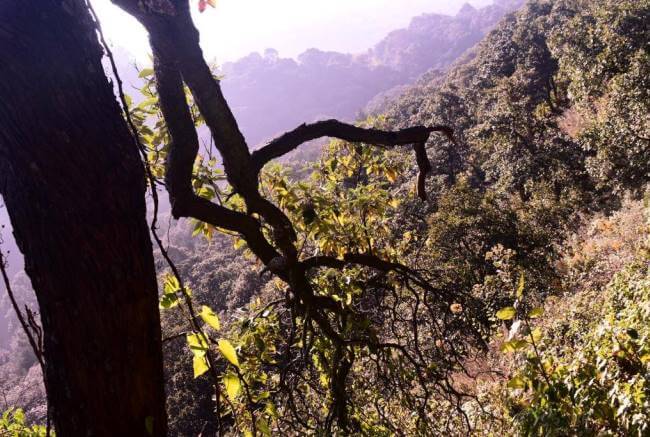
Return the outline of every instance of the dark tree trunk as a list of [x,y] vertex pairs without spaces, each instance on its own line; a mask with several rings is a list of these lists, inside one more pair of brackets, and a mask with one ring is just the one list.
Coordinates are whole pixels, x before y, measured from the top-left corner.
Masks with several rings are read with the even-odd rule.
[[25,256],[25,265],[37,295],[45,335],[46,385],[57,433],[61,436],[112,436],[147,435],[147,424],[153,423],[155,436],[166,434],[163,373],[157,288],[151,244],[146,223],[143,168],[136,149],[101,65],[101,51],[83,0],[0,1],[0,190],[8,209],[18,245]]

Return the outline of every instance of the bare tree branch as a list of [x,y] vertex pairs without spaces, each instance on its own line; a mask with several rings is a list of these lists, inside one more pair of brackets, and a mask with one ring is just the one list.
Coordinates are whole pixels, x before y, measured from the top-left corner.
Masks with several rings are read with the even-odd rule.
[[[27,320],[19,308],[17,301],[13,292],[6,267],[6,261],[4,255],[0,249],[0,274],[4,283],[6,291],[13,309],[26,336],[34,354],[39,364],[43,378],[43,383],[47,388],[47,381],[45,377],[46,372],[45,367],[46,365],[44,355],[42,330],[35,320],[33,312],[25,305]],[[46,437],[51,436],[51,411],[49,399],[46,396]],[[0,244],[3,242],[0,235]]]
[[426,142],[432,132],[443,132],[450,139],[453,134],[453,130],[446,126],[439,126],[427,127],[421,126],[411,127],[397,131],[387,131],[370,128],[363,128],[332,119],[309,124],[303,124],[291,131],[273,140],[259,150],[253,152],[252,156],[256,169],[261,169],[266,163],[295,149],[304,143],[322,137],[331,137],[353,142],[361,142],[384,146],[391,146],[413,144]]
[[174,63],[167,60],[164,55],[156,52],[155,61],[155,69],[157,88],[161,109],[165,118],[172,142],[170,146],[166,166],[166,182],[174,217],[192,217],[218,227],[242,234],[255,254],[266,264],[279,255],[262,234],[259,223],[250,216],[224,207],[197,196],[192,188],[192,173],[194,161],[199,149],[198,138],[185,97],[181,75],[174,67]]
[[453,136],[453,129],[447,126],[440,125],[429,127],[421,126],[411,127],[397,131],[387,131],[371,128],[362,128],[332,119],[309,124],[302,124],[297,128],[280,136],[252,154],[253,165],[257,174],[266,163],[295,149],[306,142],[323,137],[331,137],[353,142],[360,142],[388,147],[400,145],[413,144],[419,171],[417,187],[420,198],[426,200],[424,185],[425,178],[432,169],[426,154],[425,144],[432,132],[442,132],[451,142],[455,142]]

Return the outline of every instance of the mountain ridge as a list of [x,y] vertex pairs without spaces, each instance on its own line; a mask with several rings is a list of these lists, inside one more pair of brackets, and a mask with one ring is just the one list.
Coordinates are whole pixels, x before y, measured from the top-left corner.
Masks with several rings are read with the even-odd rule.
[[247,140],[252,147],[300,124],[322,118],[338,118],[353,122],[361,110],[376,96],[397,87],[409,84],[431,69],[445,70],[461,55],[481,40],[490,29],[505,15],[523,4],[523,0],[502,0],[479,9],[467,4],[454,16],[439,14],[423,14],[412,19],[408,27],[394,30],[366,52],[354,54],[308,49],[296,58],[282,58],[276,49],[268,49],[262,54],[254,52],[237,61],[224,64],[219,71],[223,78],[222,83],[224,92]]

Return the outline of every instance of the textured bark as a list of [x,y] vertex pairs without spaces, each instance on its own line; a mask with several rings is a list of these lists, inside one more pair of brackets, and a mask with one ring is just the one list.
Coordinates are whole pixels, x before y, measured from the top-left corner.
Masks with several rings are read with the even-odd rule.
[[453,131],[445,126],[435,126],[431,127],[417,126],[395,131],[384,131],[372,128],[367,129],[348,124],[332,119],[309,124],[304,124],[270,142],[266,146],[252,153],[255,168],[259,171],[265,164],[274,159],[283,156],[306,142],[323,137],[337,138],[352,142],[362,142],[375,145],[390,146],[425,143],[432,132],[443,132],[449,139],[453,139]]
[[158,297],[151,243],[145,218],[144,175],[139,155],[102,68],[101,50],[83,0],[45,0],[37,2],[9,0],[0,3],[0,191],[7,206],[17,242],[25,257],[25,267],[36,292],[45,334],[46,386],[58,436],[110,436],[147,435],[147,424],[153,423],[154,435],[166,435],[166,423]]

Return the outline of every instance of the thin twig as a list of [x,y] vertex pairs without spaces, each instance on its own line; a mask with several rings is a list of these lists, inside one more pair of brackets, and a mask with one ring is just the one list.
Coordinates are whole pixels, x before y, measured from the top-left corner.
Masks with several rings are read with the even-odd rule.
[[[39,338],[38,343],[34,337],[34,335],[30,330],[30,325],[26,320],[19,307],[12,288],[6,268],[6,260],[4,254],[0,250],[0,271],[5,287],[8,296],[14,311],[33,351],[39,363],[41,369],[44,385],[47,385],[45,374],[45,364],[42,347],[42,337],[40,329],[36,331]],[[46,436],[49,437],[51,433],[50,408],[49,401],[46,395]],[[30,324],[33,320],[34,326],[37,326],[30,309],[28,310],[28,316],[30,319]],[[0,244],[4,242],[0,235]]]

